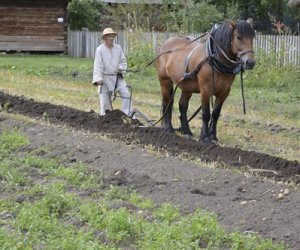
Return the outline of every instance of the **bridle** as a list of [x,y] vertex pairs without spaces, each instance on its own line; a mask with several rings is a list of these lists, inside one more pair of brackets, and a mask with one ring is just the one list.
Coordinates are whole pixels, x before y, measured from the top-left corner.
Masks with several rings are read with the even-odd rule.
[[251,53],[255,54],[255,53],[252,49],[250,50],[243,51],[238,53],[237,57],[238,59],[241,63],[242,65],[243,63],[244,62],[240,59],[245,55]]
[[256,53],[252,50],[248,50],[238,53],[238,56],[239,58],[249,53],[251,53],[255,54]]
[[243,60],[242,62],[241,57],[247,54],[252,53],[254,54],[255,53],[254,50],[251,49],[240,52],[237,53],[237,57],[238,61],[237,59],[236,61],[229,58],[225,52],[215,40],[211,34],[210,37],[214,43],[214,44],[217,48],[218,50],[223,56],[227,61],[234,65],[236,65],[243,64]]

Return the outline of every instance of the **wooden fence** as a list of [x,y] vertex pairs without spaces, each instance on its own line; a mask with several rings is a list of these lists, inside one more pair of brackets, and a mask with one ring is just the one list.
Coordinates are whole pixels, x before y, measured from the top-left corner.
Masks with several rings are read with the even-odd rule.
[[[290,35],[262,35],[258,34],[254,41],[254,46],[255,50],[259,50],[268,54],[272,53],[276,53],[276,63],[280,65],[293,64],[300,65],[300,36]],[[101,42],[101,32],[91,32],[84,28],[82,31],[68,31],[68,55],[75,57],[94,58],[94,54],[97,47]],[[178,34],[172,33],[145,32],[136,34],[142,42],[145,42],[152,45],[154,52],[158,48],[163,41],[170,37],[176,36]],[[126,54],[130,53],[130,42],[128,38],[128,33],[125,31],[119,31],[116,39],[116,43],[120,44]],[[194,34],[186,34],[194,38],[201,36],[196,33]]]

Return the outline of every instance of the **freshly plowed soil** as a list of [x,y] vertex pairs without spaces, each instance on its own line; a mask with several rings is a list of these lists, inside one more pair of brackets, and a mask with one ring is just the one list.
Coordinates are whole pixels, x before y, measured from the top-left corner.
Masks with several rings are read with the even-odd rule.
[[21,97],[13,96],[0,92],[0,104],[7,107],[9,111],[29,116],[33,118],[41,118],[46,119],[52,123],[65,124],[76,129],[82,129],[98,133],[108,133],[114,138],[125,140],[129,143],[136,141],[143,145],[152,145],[158,148],[164,148],[174,155],[178,155],[186,152],[192,157],[200,158],[205,161],[210,162],[217,161],[231,166],[240,167],[245,167],[257,169],[268,170],[258,172],[269,177],[274,176],[275,178],[285,180],[292,177],[296,182],[300,182],[300,164],[296,161],[290,161],[277,157],[255,152],[244,151],[238,148],[221,147],[213,144],[201,144],[194,140],[177,135],[165,132],[162,128],[154,127],[147,127],[139,126],[141,122],[129,119],[119,110],[112,111],[105,116],[98,116],[94,111],[86,112],[63,106],[59,106],[48,103],[36,102],[32,99],[28,100]]
[[[1,109],[7,112],[17,113],[34,118],[38,122],[22,123],[0,112],[0,131],[6,127],[17,127],[31,139],[34,148],[46,145],[56,149],[51,156],[63,156],[65,163],[82,162],[104,173],[106,185],[115,185],[133,188],[146,197],[150,198],[159,203],[168,201],[180,206],[182,212],[190,212],[200,208],[216,213],[225,229],[251,233],[256,232],[277,242],[284,241],[286,245],[292,249],[300,249],[300,192],[288,186],[283,182],[300,183],[300,163],[256,152],[245,151],[238,148],[227,148],[216,145],[201,144],[195,140],[175,134],[166,133],[163,129],[156,127],[143,127],[138,120],[131,120],[118,110],[113,111],[101,118],[94,112],[85,112],[62,106],[38,102],[0,92],[0,101]],[[161,157],[150,156],[146,149],[148,145],[157,150],[164,152]],[[217,162],[218,168],[212,168],[202,167],[200,159],[207,162]],[[277,195],[288,188],[290,192],[280,200]],[[179,159],[179,155],[195,160],[198,164]],[[104,140],[94,135],[99,134],[106,135],[114,140]],[[247,173],[233,171],[230,169],[239,168]],[[46,122],[51,125],[42,125]]]

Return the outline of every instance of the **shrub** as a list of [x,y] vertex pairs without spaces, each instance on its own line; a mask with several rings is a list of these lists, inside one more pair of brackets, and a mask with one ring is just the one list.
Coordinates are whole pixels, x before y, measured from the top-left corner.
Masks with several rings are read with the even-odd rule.
[[99,10],[100,6],[98,5],[93,4],[91,1],[87,0],[73,0],[73,1],[69,3],[67,9],[68,13],[67,18],[68,16],[68,21],[72,30],[80,30],[83,28],[87,28],[90,30],[99,30],[99,21],[100,15]]

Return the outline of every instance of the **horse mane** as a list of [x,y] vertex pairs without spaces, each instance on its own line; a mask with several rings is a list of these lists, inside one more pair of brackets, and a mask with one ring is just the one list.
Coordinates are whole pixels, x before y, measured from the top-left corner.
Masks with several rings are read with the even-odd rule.
[[[231,42],[232,36],[234,29],[236,29],[240,37],[253,38],[255,37],[255,32],[250,24],[246,21],[240,21],[236,23],[232,22],[224,21],[226,22],[221,23],[217,28],[213,30],[212,34],[211,34],[218,45],[223,49],[225,53],[229,53],[231,46]],[[235,27],[231,27],[233,23]]]
[[239,35],[239,36],[248,38],[253,39],[255,36],[255,32],[251,25],[246,21],[239,21],[236,28]]

